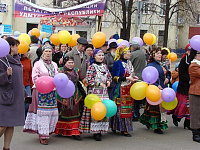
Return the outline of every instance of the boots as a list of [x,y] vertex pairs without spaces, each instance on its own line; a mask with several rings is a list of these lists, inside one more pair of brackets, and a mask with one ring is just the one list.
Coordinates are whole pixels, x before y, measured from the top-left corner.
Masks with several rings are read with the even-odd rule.
[[187,130],[191,130],[190,125],[190,120],[185,118],[184,125],[184,129],[187,128],[189,129]]
[[3,148],[3,150],[10,150],[10,148]]
[[177,117],[173,114],[172,116],[173,120],[173,124],[178,127],[178,122]]
[[198,130],[196,129],[192,129],[193,137],[193,141],[199,142],[200,144],[200,134]]

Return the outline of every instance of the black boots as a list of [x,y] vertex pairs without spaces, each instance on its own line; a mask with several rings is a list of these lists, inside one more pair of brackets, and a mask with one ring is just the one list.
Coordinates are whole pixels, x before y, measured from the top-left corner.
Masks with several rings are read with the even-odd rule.
[[173,114],[172,116],[173,120],[173,124],[178,127],[178,118]]
[[94,134],[94,139],[97,141],[102,141],[101,137],[102,137],[101,133],[97,133],[99,134]]
[[160,129],[156,129],[155,128],[154,133],[160,134],[164,134],[164,132]]
[[200,131],[196,129],[192,129],[193,137],[193,141],[199,142],[200,144]]
[[190,125],[190,120],[189,119],[185,119],[184,124],[184,129],[187,128],[189,129],[187,130],[191,130]]

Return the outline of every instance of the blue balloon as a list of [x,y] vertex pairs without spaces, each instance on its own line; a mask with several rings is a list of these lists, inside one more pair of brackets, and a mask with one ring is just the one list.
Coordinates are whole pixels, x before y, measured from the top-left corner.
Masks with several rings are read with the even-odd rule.
[[117,112],[117,105],[115,104],[116,103],[111,100],[104,100],[103,102],[106,107],[107,112],[106,113],[106,117],[113,117]]
[[179,83],[179,81],[177,81],[173,83],[172,88],[175,92],[177,92],[177,88]]

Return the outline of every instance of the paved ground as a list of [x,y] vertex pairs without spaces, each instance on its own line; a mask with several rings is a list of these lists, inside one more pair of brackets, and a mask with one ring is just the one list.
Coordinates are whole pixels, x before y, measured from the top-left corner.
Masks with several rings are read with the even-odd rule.
[[[22,132],[22,127],[17,127],[14,134],[13,140],[11,146],[11,150],[67,150],[65,149],[72,150],[133,150],[131,149],[138,150],[195,150],[200,150],[200,143],[192,142],[192,134],[190,130],[183,129],[183,121],[180,123],[178,128],[173,125],[171,121],[172,121],[171,116],[167,116],[169,128],[165,132],[165,134],[161,135],[156,134],[151,130],[146,129],[143,125],[137,122],[133,122],[134,130],[132,133],[132,137],[125,137],[120,135],[120,133],[115,134],[110,131],[109,130],[108,134],[103,135],[102,141],[98,142],[93,139],[92,134],[82,134],[82,141],[76,141],[71,138],[67,137],[59,137],[52,135],[49,141],[49,145],[41,145],[38,139],[38,135],[28,134]],[[0,149],[3,145],[3,137],[0,140]]]
[[[16,127],[11,147],[12,150],[27,150],[25,149],[32,150],[67,150],[65,149],[72,150],[133,150],[131,149],[138,150],[195,150],[200,150],[200,144],[192,141],[192,134],[190,130],[183,129],[183,119],[178,128],[173,125],[172,122],[171,116],[167,116],[169,128],[166,130],[164,135],[160,135],[156,134],[151,130],[146,129],[143,125],[137,122],[133,122],[134,131],[130,134],[133,136],[129,138],[120,135],[120,133],[115,134],[110,131],[105,135],[103,135],[102,141],[98,142],[94,140],[92,134],[82,134],[83,141],[76,141],[71,138],[67,137],[59,137],[52,135],[49,141],[49,145],[45,146],[40,144],[38,139],[38,135],[28,134],[22,132],[22,127]],[[0,150],[3,145],[3,137],[0,140]],[[173,70],[176,62],[173,62],[171,70]]]

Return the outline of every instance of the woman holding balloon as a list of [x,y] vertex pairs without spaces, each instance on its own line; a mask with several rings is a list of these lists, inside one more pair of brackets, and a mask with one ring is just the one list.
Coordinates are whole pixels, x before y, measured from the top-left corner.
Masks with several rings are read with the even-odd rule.
[[[100,49],[96,49],[93,54],[94,57],[92,62],[87,71],[86,76],[86,83],[88,87],[88,93],[90,96],[97,97],[97,99],[95,100],[103,101],[109,98],[107,90],[107,87],[109,87],[112,81],[112,78],[110,73],[107,67],[103,62],[104,58],[104,54],[102,50]],[[86,96],[85,103],[85,104],[81,120],[80,127],[80,132],[84,132],[88,133],[90,132],[94,134],[94,139],[97,141],[101,141],[101,139],[102,133],[106,133],[108,129],[109,125],[109,123],[108,119],[104,116],[93,113],[92,114],[93,110],[101,108],[102,104],[101,102],[97,107],[99,108],[93,107],[91,106],[91,102],[87,101],[87,97]],[[104,113],[103,111],[103,115],[105,113],[106,115],[106,108]],[[98,100],[98,95],[100,98]]]
[[[146,104],[144,111],[144,112],[140,118],[140,120],[139,120],[142,124],[146,125],[148,129],[151,128],[153,129],[155,133],[162,134],[163,134],[163,132],[162,130],[168,129],[166,117],[162,116],[165,113],[162,113],[158,104],[156,105],[155,105],[147,103]],[[156,82],[154,83],[153,81],[149,81],[149,83],[153,84],[159,88],[158,90],[158,94],[161,95],[159,89],[161,90],[167,87],[166,85],[168,84],[170,79],[170,75],[168,74],[168,70],[166,66],[162,66],[161,60],[162,58],[161,49],[156,47],[151,50],[150,55],[149,62],[147,66],[155,67],[158,72],[158,79],[153,79],[157,77],[156,76],[152,74],[153,76],[153,78],[152,79]],[[154,100],[157,95],[152,95],[151,98],[152,96],[151,100]],[[144,82],[145,81],[149,79],[144,79],[144,75],[143,78]],[[153,69],[151,71],[153,74]],[[155,87],[154,89],[156,90],[157,88]],[[148,94],[147,91],[146,94]],[[152,87],[153,89],[153,86]]]
[[29,109],[26,120],[23,132],[34,133],[38,133],[39,135],[39,139],[41,144],[46,145],[48,144],[47,139],[49,139],[49,135],[54,132],[58,118],[58,114],[57,103],[55,93],[55,89],[54,91],[55,86],[53,82],[53,78],[58,72],[58,68],[56,63],[52,62],[52,56],[53,48],[49,45],[47,45],[42,47],[42,55],[40,60],[36,62],[33,68],[32,75],[32,79],[34,84],[33,88],[32,99],[32,103],[29,107]]
[[129,61],[131,53],[130,52],[129,47],[125,46],[119,46],[116,51],[117,54],[115,58],[116,61],[113,66],[113,72],[114,88],[111,95],[112,99],[117,105],[117,114],[113,117],[111,119],[111,128],[114,133],[116,133],[116,130],[121,131],[121,134],[127,137],[131,137],[132,136],[128,133],[133,130],[132,127],[133,104],[134,100],[131,98],[130,93],[130,89],[133,83],[134,82],[138,80],[138,77],[134,75],[134,69],[132,65],[131,61]]
[[[84,78],[81,74],[80,70],[78,68],[74,68],[74,58],[71,56],[66,56],[63,62],[65,65],[62,69],[62,73],[66,74],[70,80],[74,83],[75,87],[75,93],[69,98],[62,98],[58,97],[58,103],[59,115],[59,119],[56,126],[55,133],[57,135],[67,136],[71,136],[76,140],[81,140],[80,134],[79,130],[80,120],[79,102],[82,98],[83,97],[81,93],[78,89],[78,82],[83,80]],[[64,91],[62,92],[67,92],[65,91]]]

